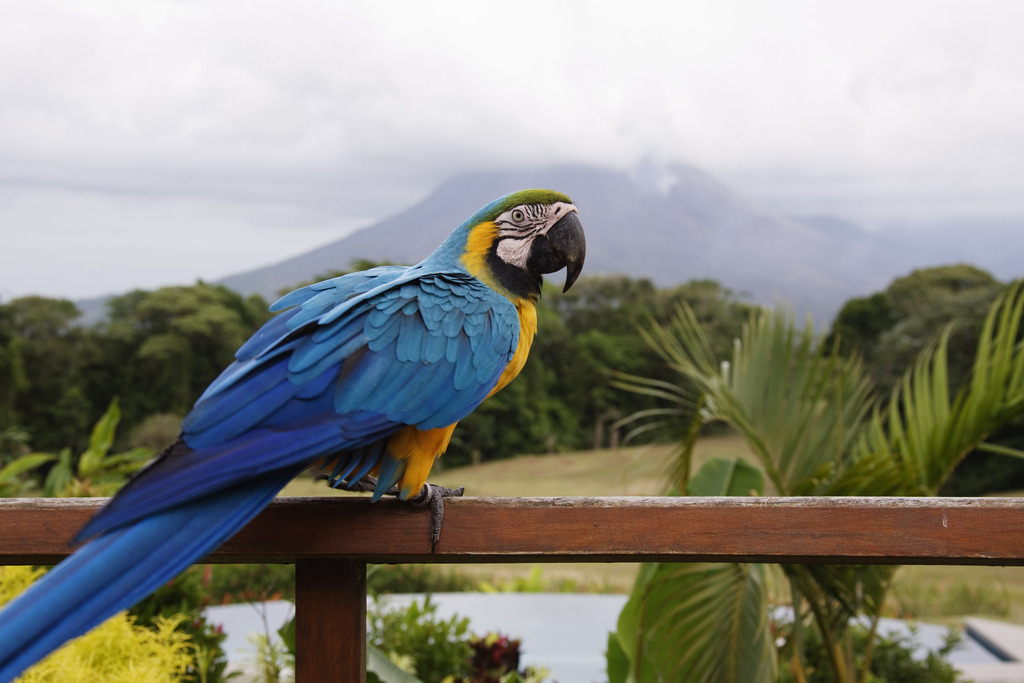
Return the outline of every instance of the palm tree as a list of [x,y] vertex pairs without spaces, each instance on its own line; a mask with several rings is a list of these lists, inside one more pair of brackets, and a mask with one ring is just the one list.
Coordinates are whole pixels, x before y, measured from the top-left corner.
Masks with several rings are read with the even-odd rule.
[[[727,363],[715,357],[695,316],[683,306],[668,325],[653,327],[644,334],[674,375],[673,381],[622,375],[619,386],[665,399],[666,406],[631,417],[647,421],[640,429],[671,422],[681,429],[674,488],[697,495],[690,477],[690,457],[699,426],[714,421],[728,423],[744,437],[775,494],[783,496],[934,495],[965,455],[977,448],[1024,458],[1024,453],[984,442],[995,431],[1024,412],[1024,350],[1020,341],[1024,302],[1024,282],[1009,286],[992,307],[983,326],[969,382],[953,394],[948,386],[946,357],[949,331],[918,359],[886,402],[874,393],[860,360],[842,357],[814,334],[810,321],[800,332],[785,312],[753,314]],[[733,666],[743,652],[743,660],[776,656],[763,646],[764,625],[749,615],[769,612],[765,592],[750,589],[761,571],[741,564],[713,572],[705,564],[667,570],[664,565],[643,570],[620,625],[618,652],[629,662],[627,676],[614,677],[612,668],[625,669],[622,659],[608,670],[612,680],[662,680],[664,672],[686,672],[690,681],[772,681],[777,676],[774,667],[748,661],[741,673]],[[782,565],[794,611],[794,656],[787,664],[797,680],[804,680],[803,629],[814,623],[840,683],[867,680],[872,652],[854,653],[849,628],[853,615],[865,615],[873,635],[896,566]],[[722,633],[737,634],[740,624],[748,625],[743,639],[722,637]],[[660,626],[636,616],[657,614]]]

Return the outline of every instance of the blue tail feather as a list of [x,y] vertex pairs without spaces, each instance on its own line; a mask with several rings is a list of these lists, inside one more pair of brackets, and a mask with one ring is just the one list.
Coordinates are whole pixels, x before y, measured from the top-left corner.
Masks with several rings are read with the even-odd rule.
[[395,485],[402,476],[406,469],[407,461],[396,458],[386,454],[380,461],[380,469],[377,484],[374,492],[372,496],[372,501],[376,501]]
[[328,484],[333,488],[337,488],[347,481],[348,476],[359,464],[363,460],[363,455],[366,449],[362,448],[360,449],[355,449],[339,456],[335,462],[335,466],[328,477]]
[[296,472],[289,469],[251,481],[221,492],[217,496],[198,500],[109,532],[88,543],[48,573],[0,612],[0,683],[9,683],[26,668],[69,639],[81,635],[120,610],[128,608],[223,543],[265,507]]
[[350,486],[359,481],[369,473],[377,463],[374,459],[364,457],[358,468],[347,477]]

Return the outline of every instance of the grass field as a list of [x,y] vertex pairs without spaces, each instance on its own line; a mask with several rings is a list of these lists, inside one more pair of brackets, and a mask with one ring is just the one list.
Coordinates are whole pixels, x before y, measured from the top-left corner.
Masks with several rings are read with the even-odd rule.
[[[672,448],[660,445],[540,456],[525,456],[462,468],[435,470],[430,481],[448,486],[465,486],[468,496],[618,496],[661,495],[672,467]],[[894,616],[912,616],[941,620],[970,615],[984,616],[1024,622],[1024,567],[908,566],[899,568],[888,611]],[[638,566],[634,564],[586,564],[545,564],[538,567],[514,564],[437,566],[438,571],[455,572],[505,588],[629,592]],[[743,440],[733,435],[706,437],[699,442],[695,454],[695,469],[712,457],[752,457]],[[304,477],[290,483],[283,496],[351,495],[332,491],[322,483]]]
[[[443,458],[433,470],[429,481],[442,485],[466,487],[466,495],[484,497],[529,496],[628,496],[659,495],[663,493],[672,467],[672,448],[663,444],[608,450],[576,452],[550,455],[528,455],[461,468],[443,469]],[[696,468],[712,457],[752,457],[742,438],[731,435],[704,438],[698,444],[694,455]],[[321,483],[303,477],[288,485],[282,495],[289,496],[337,495]]]

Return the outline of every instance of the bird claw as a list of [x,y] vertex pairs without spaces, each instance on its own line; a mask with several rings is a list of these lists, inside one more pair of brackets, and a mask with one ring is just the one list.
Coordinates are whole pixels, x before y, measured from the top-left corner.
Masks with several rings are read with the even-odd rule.
[[[464,493],[464,487],[452,488],[426,483],[417,495],[408,499],[410,503],[419,507],[429,506],[431,513],[431,549],[433,553],[439,540],[444,514],[444,499],[451,497],[462,497]],[[367,492],[375,491],[377,479],[371,475],[367,475],[347,487],[350,491]],[[401,492],[397,486],[393,486],[382,495],[399,497]]]
[[444,514],[444,499],[451,497],[462,497],[464,493],[464,486],[454,489],[442,486],[425,483],[419,494],[408,501],[417,506],[430,506],[431,514],[431,550],[434,551],[440,535]]

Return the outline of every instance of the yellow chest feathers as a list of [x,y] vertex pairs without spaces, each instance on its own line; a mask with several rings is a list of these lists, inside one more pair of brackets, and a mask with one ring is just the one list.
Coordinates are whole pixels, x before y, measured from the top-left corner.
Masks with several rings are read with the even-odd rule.
[[[388,439],[386,450],[391,457],[404,461],[404,473],[398,484],[403,499],[419,492],[426,480],[434,460],[445,451],[456,424],[441,428],[422,430],[413,425],[403,428]],[[515,354],[488,395],[488,398],[503,388],[516,377],[525,365],[537,328],[536,306],[530,301],[520,301],[516,306],[520,323],[520,333]]]
[[521,299],[516,305],[520,326],[520,332],[517,346],[514,356],[499,378],[497,383],[488,395],[489,397],[502,389],[517,376],[525,365],[537,330],[537,317],[535,303]]

